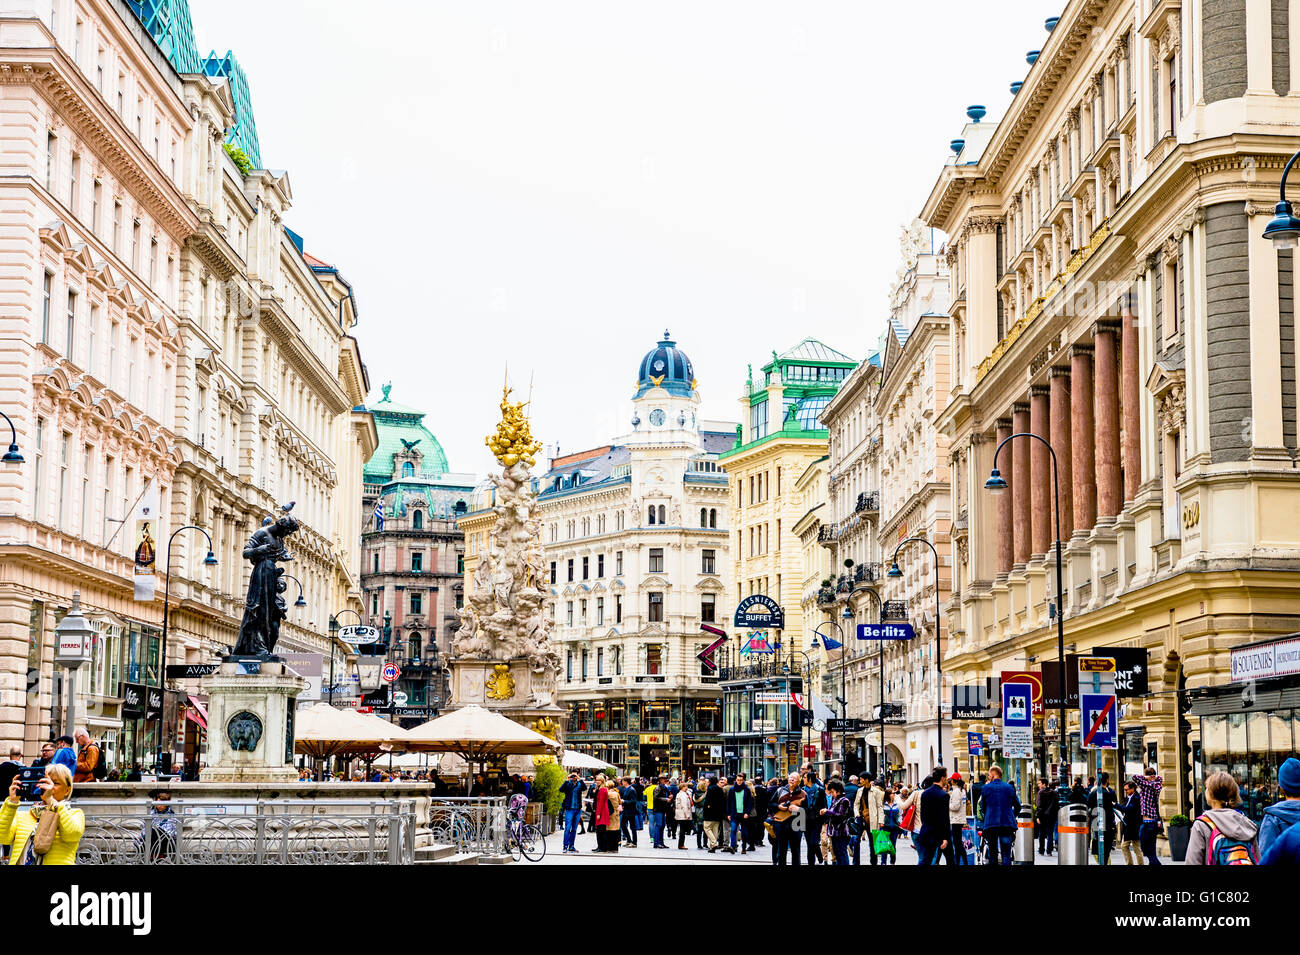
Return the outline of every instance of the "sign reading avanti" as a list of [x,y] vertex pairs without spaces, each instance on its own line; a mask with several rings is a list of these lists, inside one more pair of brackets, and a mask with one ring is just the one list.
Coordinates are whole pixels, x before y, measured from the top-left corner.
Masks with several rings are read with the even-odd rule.
[[736,607],[733,623],[734,627],[784,629],[784,616],[782,608],[768,596],[761,594],[753,594],[742,599]]

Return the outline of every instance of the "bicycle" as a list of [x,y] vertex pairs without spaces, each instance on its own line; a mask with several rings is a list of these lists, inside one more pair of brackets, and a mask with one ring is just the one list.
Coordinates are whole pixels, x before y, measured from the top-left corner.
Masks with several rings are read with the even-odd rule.
[[540,861],[545,855],[546,849],[545,839],[539,827],[525,822],[527,803],[527,797],[521,794],[514,794],[510,800],[506,825],[507,838],[514,860],[518,861],[522,858],[532,862]]

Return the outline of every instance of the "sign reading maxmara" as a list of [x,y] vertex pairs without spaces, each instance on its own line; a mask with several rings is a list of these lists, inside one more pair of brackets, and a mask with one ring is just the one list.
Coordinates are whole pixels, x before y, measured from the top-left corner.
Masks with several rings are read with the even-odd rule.
[[782,608],[770,597],[760,594],[755,594],[742,599],[737,606],[734,617],[734,627],[784,629],[784,614]]

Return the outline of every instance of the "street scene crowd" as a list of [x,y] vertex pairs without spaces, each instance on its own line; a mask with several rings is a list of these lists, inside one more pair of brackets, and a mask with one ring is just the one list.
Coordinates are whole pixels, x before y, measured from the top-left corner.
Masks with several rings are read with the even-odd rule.
[[[693,846],[709,853],[749,854],[766,849],[773,865],[896,865],[902,852],[914,853],[917,865],[1009,865],[1016,861],[1013,850],[1018,828],[1033,826],[1032,846],[1049,858],[1059,851],[1061,808],[1074,805],[1086,808],[1089,864],[1162,865],[1157,842],[1165,830],[1158,803],[1164,781],[1151,766],[1115,787],[1108,774],[1040,782],[1032,800],[1024,803],[996,764],[972,781],[939,765],[916,788],[864,774],[843,780],[837,772],[824,781],[810,764],[784,778],[748,779],[745,774],[644,777],[570,774],[562,786],[563,853],[577,853],[576,835],[587,831],[596,835],[595,853],[614,854],[648,840],[652,848],[671,852]],[[1300,759],[1290,757],[1278,773],[1278,801],[1264,810],[1259,826],[1244,813],[1238,784],[1231,774],[1212,774],[1205,782],[1206,808],[1191,824],[1184,865],[1300,865]]]

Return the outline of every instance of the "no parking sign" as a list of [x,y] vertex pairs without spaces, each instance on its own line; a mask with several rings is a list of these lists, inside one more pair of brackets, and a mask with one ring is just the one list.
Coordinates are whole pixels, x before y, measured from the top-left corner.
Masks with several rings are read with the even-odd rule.
[[1112,694],[1081,693],[1082,724],[1084,731],[1083,744],[1084,748],[1117,749],[1117,726],[1116,697]]

